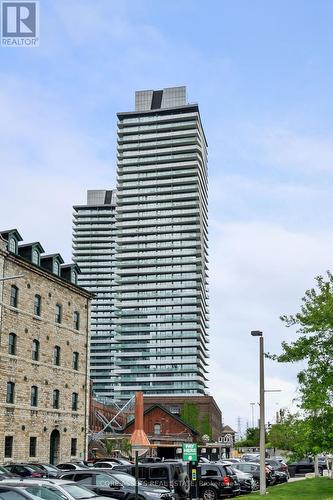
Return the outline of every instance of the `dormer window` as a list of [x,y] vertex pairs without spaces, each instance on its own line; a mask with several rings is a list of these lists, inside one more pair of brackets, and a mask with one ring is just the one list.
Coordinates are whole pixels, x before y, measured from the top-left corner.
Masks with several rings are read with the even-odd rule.
[[53,273],[57,275],[58,277],[60,274],[60,265],[58,261],[56,259],[53,264]]
[[9,246],[8,244],[9,251],[16,254],[17,252],[17,243],[15,238],[11,237],[10,236],[9,242]]
[[39,252],[35,249],[33,249],[32,254],[32,262],[37,265],[41,264],[40,263],[40,257]]

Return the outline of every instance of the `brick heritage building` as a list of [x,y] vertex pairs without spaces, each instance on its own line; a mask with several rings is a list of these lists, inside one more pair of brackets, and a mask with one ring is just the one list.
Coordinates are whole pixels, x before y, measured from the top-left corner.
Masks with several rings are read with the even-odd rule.
[[187,403],[196,407],[198,411],[198,423],[202,422],[206,419],[212,431],[211,440],[218,441],[222,434],[222,412],[212,396],[148,396],[144,395],[144,409],[147,409],[155,404],[159,404],[166,408],[171,413],[176,416],[181,417],[184,406]]
[[60,254],[42,255],[44,251],[40,243],[36,242],[26,245],[18,244],[22,239],[17,230],[0,232],[0,446],[0,463],[15,461],[39,461],[55,463],[81,457],[87,452],[87,439],[89,404],[89,380],[87,376],[89,345],[90,302],[91,294],[76,285],[79,268],[74,264],[64,265]]
[[[144,411],[143,422],[143,429],[148,437],[151,444],[157,444],[161,445],[165,444],[169,444],[181,446],[181,443],[186,442],[195,442],[198,436],[198,432],[185,423],[181,419],[159,404],[155,404]],[[133,419],[125,428],[124,432],[132,434],[135,427],[135,422]]]

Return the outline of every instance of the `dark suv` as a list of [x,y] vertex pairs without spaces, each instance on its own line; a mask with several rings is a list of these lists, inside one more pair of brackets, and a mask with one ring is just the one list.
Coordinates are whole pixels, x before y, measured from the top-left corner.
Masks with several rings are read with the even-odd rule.
[[240,485],[237,476],[231,466],[220,464],[201,464],[199,468],[199,496],[204,500],[215,500],[218,498],[222,498],[232,496],[240,495]]

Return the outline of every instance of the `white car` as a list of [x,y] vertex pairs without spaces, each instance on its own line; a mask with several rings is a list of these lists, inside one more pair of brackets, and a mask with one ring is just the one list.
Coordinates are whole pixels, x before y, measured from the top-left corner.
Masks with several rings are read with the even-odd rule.
[[11,479],[6,480],[2,480],[0,485],[6,485],[21,489],[35,499],[64,500],[77,500],[81,499],[94,500],[109,500],[109,497],[100,496],[93,492],[87,488],[72,481],[69,481],[57,479],[43,479],[37,480],[29,479],[25,480]]
[[121,464],[117,463],[110,460],[108,461],[102,461],[96,462],[93,466],[93,468],[108,468],[112,469],[114,467]]

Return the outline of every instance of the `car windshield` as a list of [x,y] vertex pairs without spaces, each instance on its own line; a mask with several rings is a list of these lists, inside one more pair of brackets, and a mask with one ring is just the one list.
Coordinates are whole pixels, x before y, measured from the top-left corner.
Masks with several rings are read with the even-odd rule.
[[[127,474],[122,473],[118,473],[113,475],[114,478],[120,481],[123,485],[128,486],[135,486],[136,482],[134,477]],[[139,484],[141,484],[140,482],[139,480]]]
[[87,488],[83,486],[78,486],[74,484],[66,484],[62,485],[63,489],[76,499],[84,499],[95,498],[96,496],[97,495]]
[[3,474],[8,474],[9,470],[4,467],[0,466],[0,475]]

